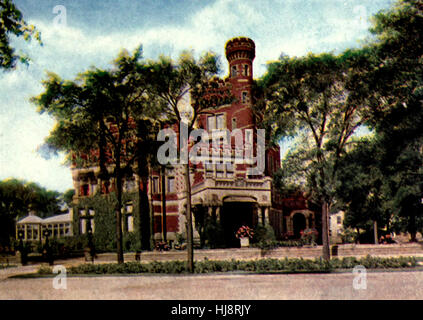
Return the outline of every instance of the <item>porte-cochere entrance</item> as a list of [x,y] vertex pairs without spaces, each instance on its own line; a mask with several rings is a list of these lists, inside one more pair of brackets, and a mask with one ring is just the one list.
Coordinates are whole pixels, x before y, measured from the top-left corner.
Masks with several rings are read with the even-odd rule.
[[225,202],[223,205],[221,215],[221,223],[223,232],[225,247],[229,248],[233,248],[240,247],[240,240],[236,238],[235,234],[240,227],[244,225],[248,226],[252,228],[257,224],[257,216],[255,208],[255,203],[251,202]]

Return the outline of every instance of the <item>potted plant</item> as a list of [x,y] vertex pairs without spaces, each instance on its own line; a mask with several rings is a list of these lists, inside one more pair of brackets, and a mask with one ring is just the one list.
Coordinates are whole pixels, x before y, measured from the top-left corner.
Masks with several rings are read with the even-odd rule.
[[253,229],[247,226],[241,226],[238,230],[235,235],[237,239],[240,239],[241,247],[248,247],[249,245],[249,239],[253,237],[254,233]]

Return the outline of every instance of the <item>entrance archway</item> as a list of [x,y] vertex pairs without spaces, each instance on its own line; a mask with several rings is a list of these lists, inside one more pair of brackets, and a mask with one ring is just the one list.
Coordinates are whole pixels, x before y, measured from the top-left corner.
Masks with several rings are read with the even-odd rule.
[[223,205],[221,215],[221,225],[222,225],[225,247],[231,248],[240,246],[240,241],[234,236],[239,228],[244,225],[251,227],[253,227],[253,221],[254,203],[248,202],[225,202]]
[[301,231],[305,229],[306,229],[306,219],[303,213],[298,212],[294,214],[293,219],[293,227],[294,237],[297,239],[301,238],[300,230]]

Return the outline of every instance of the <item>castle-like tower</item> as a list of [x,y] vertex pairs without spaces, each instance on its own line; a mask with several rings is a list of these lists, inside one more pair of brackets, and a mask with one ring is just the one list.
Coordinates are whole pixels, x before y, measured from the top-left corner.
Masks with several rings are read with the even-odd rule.
[[226,57],[229,64],[229,74],[226,81],[230,83],[235,100],[227,114],[230,119],[230,124],[226,127],[232,130],[239,128],[245,129],[253,127],[253,120],[251,108],[253,101],[252,91],[253,77],[253,61],[255,57],[255,44],[251,39],[243,37],[239,37],[230,40],[226,43],[225,48]]

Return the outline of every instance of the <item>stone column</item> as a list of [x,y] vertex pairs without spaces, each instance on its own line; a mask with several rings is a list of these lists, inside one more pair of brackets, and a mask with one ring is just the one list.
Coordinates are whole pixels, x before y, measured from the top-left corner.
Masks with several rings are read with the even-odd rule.
[[219,224],[221,220],[221,208],[222,207],[218,206],[216,208],[216,220]]
[[264,212],[264,223],[262,224],[267,225],[271,224],[270,223],[269,216],[269,207],[265,207],[263,208]]

